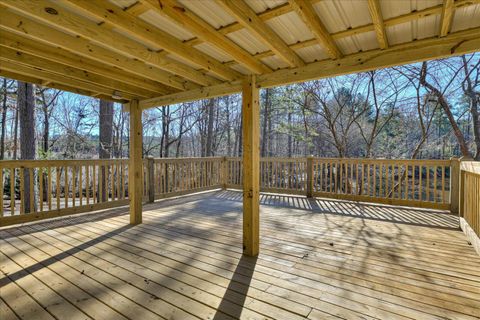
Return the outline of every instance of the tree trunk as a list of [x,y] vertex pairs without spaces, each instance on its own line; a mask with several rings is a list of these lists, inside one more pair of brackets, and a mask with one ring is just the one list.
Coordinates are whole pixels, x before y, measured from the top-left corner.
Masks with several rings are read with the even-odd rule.
[[445,113],[451,125],[453,132],[456,137],[460,147],[463,156],[467,157],[471,157],[470,151],[463,135],[453,115],[449,105],[442,92],[431,84],[426,80],[427,70],[427,64],[425,61],[422,65],[421,77],[420,78],[420,83],[426,88],[430,91],[430,93],[437,97],[439,105],[441,106]]
[[213,135],[214,115],[214,104],[215,100],[214,99],[210,99],[207,105],[208,110],[208,123],[207,130],[206,151],[206,156],[213,156]]
[[[113,102],[102,100],[100,100],[99,127],[100,127],[99,136],[99,159],[107,159],[111,158],[112,152],[112,145],[113,123]],[[100,179],[101,179],[103,188],[99,193],[99,202],[103,202],[106,201],[108,196],[106,190],[108,190],[107,184],[109,180],[108,177],[108,168],[102,166],[100,172]]]
[[[18,140],[18,127],[19,109],[17,105],[17,108],[15,109],[14,128],[13,150],[13,160],[17,160]],[[18,92],[17,90],[17,94],[18,96]],[[16,103],[18,104],[18,102]]]
[[[26,160],[35,159],[35,102],[33,88],[34,85],[18,81],[18,88],[17,107],[19,111],[20,131],[20,145],[21,159]],[[30,177],[30,170],[26,169],[24,171],[24,196],[22,200],[24,205],[25,213],[32,212],[35,208],[30,208],[30,198],[35,196],[34,194],[30,194],[30,183],[34,183],[34,177]]]
[[2,110],[1,127],[0,148],[0,160],[4,160],[5,146],[5,141],[6,125],[7,105],[7,80],[5,77],[3,80],[3,91]]
[[267,88],[265,91],[265,97],[263,117],[262,131],[261,152],[261,156],[266,158],[267,154],[268,142],[268,126],[270,115],[270,95],[271,89]]

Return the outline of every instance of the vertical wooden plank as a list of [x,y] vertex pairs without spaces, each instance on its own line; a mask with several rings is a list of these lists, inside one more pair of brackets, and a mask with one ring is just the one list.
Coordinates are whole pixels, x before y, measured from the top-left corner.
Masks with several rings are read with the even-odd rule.
[[85,167],[85,192],[86,204],[88,205],[90,202],[90,166],[87,164]]
[[[111,200],[114,201],[115,199],[116,192],[115,183],[115,165],[113,161],[112,161],[109,167],[110,171],[110,179],[111,179],[110,183],[111,187],[110,186],[111,196]],[[142,171],[143,169],[143,160],[142,162]],[[143,191],[143,188],[142,189]]]
[[[124,160],[119,160],[119,176],[120,188],[119,190],[120,194],[119,198],[122,199],[123,199],[125,198],[124,193],[125,189],[124,172]],[[155,192],[155,189],[154,190]]]
[[43,174],[43,168],[41,167],[38,168],[39,186],[39,208],[40,212],[43,212],[44,199],[43,198],[43,179],[44,181]]
[[430,166],[427,165],[426,168],[426,180],[427,178],[426,185],[426,201],[430,202],[430,193],[431,189],[430,178]]
[[153,156],[148,156],[147,159],[147,172],[148,192],[148,201],[152,203],[155,201],[155,181],[154,174],[155,176],[154,164],[154,160]]
[[78,185],[79,199],[79,203],[81,207],[83,204],[83,165],[80,165],[79,168],[78,180],[79,180]]
[[24,170],[23,168],[22,168],[20,168],[20,208],[20,214],[25,214],[25,207],[24,203],[25,191]]
[[243,251],[245,255],[252,256],[257,256],[259,252],[259,164],[260,160],[259,151],[259,132],[260,122],[259,91],[256,85],[256,79],[254,75],[248,75],[243,83],[242,100],[242,116],[243,124],[242,128],[243,142],[243,239]]
[[117,199],[120,200],[121,198],[121,181],[120,164],[121,160],[117,159],[119,160],[116,160],[116,179],[117,187],[116,191]]
[[65,182],[64,187],[64,196],[65,208],[68,208],[69,192],[68,172],[68,167],[66,166],[65,165],[64,172],[64,178]]
[[97,196],[98,189],[96,184],[98,180],[96,175],[100,171],[96,170],[97,166],[94,164],[92,167],[92,200],[93,204],[97,203],[98,195]]
[[441,175],[442,174],[441,185],[442,191],[441,189],[442,199],[442,203],[446,203],[446,197],[445,180],[445,165],[442,165]]
[[434,195],[433,202],[437,202],[437,168],[439,167],[435,166],[433,167],[434,169]]
[[34,176],[34,172],[33,168],[30,168],[28,169],[29,173],[29,191],[30,195],[29,200],[30,213],[35,212],[36,212],[36,207],[34,202],[35,198],[34,189],[34,183],[35,181]]
[[52,169],[49,165],[49,167],[47,167],[47,196],[48,210],[51,211],[52,209]]
[[10,199],[11,215],[13,216],[15,213],[15,195],[16,177],[15,168],[11,168],[10,183]]
[[415,171],[416,166],[414,165],[412,165],[412,179],[411,183],[412,193],[412,200],[416,200],[415,191],[415,177],[416,169]]
[[309,156],[308,158],[307,156],[307,184],[306,193],[307,197],[312,198],[313,196],[313,176],[314,172],[313,163],[313,156]]
[[76,207],[76,197],[77,199],[76,192],[77,174],[77,166],[73,166],[71,167],[72,175],[72,207]]
[[129,162],[129,187],[130,209],[130,224],[138,224],[142,223],[142,196],[143,192],[142,183],[142,169],[143,165],[142,158],[142,111],[139,107],[138,100],[130,100],[130,139]]
[[106,171],[103,162],[99,164],[98,169],[98,179],[99,183],[98,190],[98,202],[100,203],[105,201],[106,199],[106,195],[104,199],[104,196],[105,190],[103,185],[106,180],[105,178],[106,176]]
[[456,158],[451,158],[450,171],[450,209],[451,213],[455,214],[459,214],[459,208],[460,186],[460,159]]
[[419,188],[418,186],[419,194],[418,199],[421,201],[423,201],[423,188],[424,190],[423,183],[423,165],[420,164],[419,167]]
[[56,167],[56,209],[59,210],[60,208],[60,200],[61,186],[61,182],[60,167]]

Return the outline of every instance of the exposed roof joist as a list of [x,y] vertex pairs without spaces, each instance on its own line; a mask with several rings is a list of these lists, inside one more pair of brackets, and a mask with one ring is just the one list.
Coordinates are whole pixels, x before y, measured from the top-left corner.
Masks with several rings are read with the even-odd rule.
[[170,53],[177,55],[185,60],[189,60],[204,69],[210,71],[225,80],[233,80],[242,76],[240,73],[224,65],[220,62],[212,57],[196,49],[192,48],[173,36],[149,24],[116,6],[109,2],[101,1],[69,0],[70,3],[92,15],[102,20],[113,27],[116,27],[138,39],[147,43],[153,47],[158,46]]
[[[155,0],[142,0],[139,3],[143,4],[147,9],[151,9],[161,14],[170,18],[203,41],[211,44],[222,50],[233,58],[238,63],[243,65],[254,73],[260,74],[273,71],[269,67],[253,57],[251,54],[217,31],[217,30],[186,7],[174,0],[162,0],[161,4]],[[133,7],[139,7],[137,5]]]
[[368,0],[368,4],[370,15],[372,19],[377,39],[378,42],[381,49],[388,48],[388,42],[385,27],[381,10],[379,0]]
[[154,81],[138,77],[133,74],[125,72],[115,67],[106,66],[90,59],[84,58],[61,48],[42,43],[22,36],[17,34],[0,29],[0,45],[21,52],[28,53],[37,57],[60,63],[72,67],[90,72],[118,82],[122,85],[127,85],[137,92],[137,90],[143,90],[152,94],[161,95],[169,93],[166,87]]
[[309,0],[289,0],[292,7],[297,13],[312,32],[315,36],[320,45],[325,48],[329,56],[333,59],[337,59],[342,57],[343,55],[330,34],[321,21],[319,17],[316,13],[314,8]]
[[251,32],[255,36],[260,39],[266,44],[282,59],[291,67],[296,67],[305,65],[302,59],[291,49],[288,46],[270,27],[266,25],[246,3],[242,1],[216,0],[226,11],[236,18],[238,22]]
[[451,27],[451,23],[453,19],[455,7],[454,2],[454,0],[444,0],[442,7],[441,17],[440,28],[440,37],[442,37],[446,36],[449,32]]
[[4,77],[34,84],[41,86],[48,86],[50,88],[69,92],[86,96],[95,96],[101,99],[115,102],[124,103],[125,100],[114,99],[110,96],[77,88],[61,84],[54,82],[46,81],[39,78],[36,78],[30,75],[25,75],[14,72],[11,72],[0,68],[0,76]]
[[[257,83],[260,87],[271,87],[352,73],[361,72],[398,65],[470,53],[474,52],[480,48],[480,28],[454,33],[440,39],[436,37],[392,46],[386,49],[378,49],[346,56],[335,61],[326,60],[314,63],[301,67],[276,71],[272,73],[258,76]],[[176,94],[171,94],[156,98],[141,100],[139,105],[144,109],[159,106],[201,99],[239,92],[241,88],[241,83],[226,83],[209,87]]]
[[167,57],[163,57],[156,52],[143,45],[120,34],[106,28],[101,24],[99,25],[68,10],[63,8],[56,2],[48,0],[38,0],[34,1],[20,0],[4,0],[2,4],[34,19],[38,19],[56,29],[72,33],[127,56],[133,57],[157,69],[165,71],[171,74],[179,75],[191,81],[203,86],[219,83],[220,81]]

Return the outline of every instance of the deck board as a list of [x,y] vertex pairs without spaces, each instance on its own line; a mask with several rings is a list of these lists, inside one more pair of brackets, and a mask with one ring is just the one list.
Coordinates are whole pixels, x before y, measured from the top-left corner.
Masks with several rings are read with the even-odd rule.
[[241,238],[241,193],[233,191],[218,191],[162,201],[144,206],[143,225],[129,226],[128,210],[122,208],[15,227],[0,229],[2,319],[28,318],[34,313],[36,318],[77,319],[236,319],[421,319],[476,319],[480,317],[480,259],[459,230],[457,218],[443,212],[319,199],[311,200],[298,196],[262,195],[261,222],[261,253],[257,259],[242,257]]

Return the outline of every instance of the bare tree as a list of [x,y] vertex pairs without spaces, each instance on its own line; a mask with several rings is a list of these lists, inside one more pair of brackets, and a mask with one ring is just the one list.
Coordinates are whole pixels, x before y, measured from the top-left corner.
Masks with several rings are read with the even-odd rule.
[[[21,158],[22,160],[33,159],[35,158],[35,104],[33,85],[19,81],[17,82],[18,89],[17,106],[19,111],[20,129],[20,138]],[[24,185],[27,186],[24,191],[23,204],[26,214],[32,211],[35,209],[30,207],[30,198],[35,196],[31,194],[29,186],[34,178],[30,176],[30,170],[26,169],[24,171]]]
[[[100,100],[99,106],[100,110],[99,119],[99,159],[107,159],[111,158],[112,154],[112,145],[113,123],[113,117],[114,111],[113,106],[113,102],[102,100]],[[108,177],[108,173],[104,167],[102,167],[101,174],[103,189],[101,192],[101,197],[100,201],[106,201],[108,195],[106,193],[106,187],[108,182],[107,177]]]

